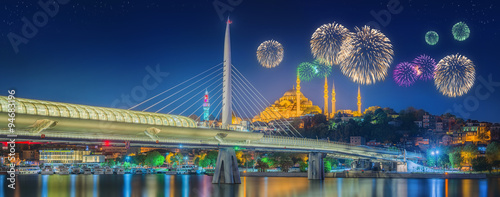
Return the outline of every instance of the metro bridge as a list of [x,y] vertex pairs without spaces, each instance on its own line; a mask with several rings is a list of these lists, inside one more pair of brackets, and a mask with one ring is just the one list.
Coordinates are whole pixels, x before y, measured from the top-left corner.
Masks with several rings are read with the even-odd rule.
[[[203,128],[198,128],[194,120],[183,116],[99,107],[26,99],[16,98],[15,140],[27,140],[35,142],[68,142],[86,144],[100,144],[104,141],[108,141],[113,145],[124,145],[124,142],[130,142],[132,146],[143,145],[161,147],[198,148],[217,148],[230,155],[234,154],[234,147],[238,147],[260,151],[301,152],[307,152],[319,154],[319,162],[327,154],[340,158],[366,159],[399,162],[405,161],[403,153],[399,151],[377,148],[354,146],[344,143],[323,140],[266,135],[259,133]],[[0,125],[8,125],[8,97],[0,96],[1,111],[0,116]],[[1,128],[0,133],[0,139],[8,142],[10,133],[7,128]],[[419,159],[421,155],[409,153],[405,158],[412,159]],[[232,167],[237,169],[237,164]],[[310,160],[315,158],[310,156]]]
[[[229,20],[226,26],[223,69],[222,75],[221,123],[221,127],[199,127],[197,121],[182,115],[185,110],[178,115],[145,112],[159,102],[141,111],[99,107],[19,98],[15,98],[15,133],[11,133],[7,128],[0,127],[0,139],[7,141],[12,138],[37,142],[65,142],[85,144],[96,144],[106,141],[116,145],[128,143],[132,146],[142,146],[200,148],[214,148],[219,150],[215,173],[213,179],[213,183],[240,183],[240,179],[234,147],[239,147],[259,151],[308,152],[309,156],[308,179],[324,179],[323,158],[327,155],[339,158],[365,159],[394,162],[405,165],[406,159],[419,159],[422,155],[386,149],[361,146],[353,146],[348,144],[326,140],[299,138],[293,131],[300,135],[291,125],[276,130],[289,136],[265,135],[261,133],[238,131],[234,130],[232,123],[232,116],[237,109],[241,110],[246,109],[248,113],[253,113],[248,108],[251,102],[243,103],[252,90],[240,90],[251,85],[245,83],[244,77],[231,63],[229,27]],[[5,125],[9,124],[9,101],[7,97],[0,95],[0,124]],[[232,74],[239,78],[235,86],[242,89],[235,92],[243,98],[233,97]],[[161,102],[172,96],[178,96],[177,101],[186,95],[179,96],[174,93],[160,101]],[[185,99],[184,104],[192,99]],[[252,105],[257,106],[253,100]],[[163,110],[166,106],[157,111]]]

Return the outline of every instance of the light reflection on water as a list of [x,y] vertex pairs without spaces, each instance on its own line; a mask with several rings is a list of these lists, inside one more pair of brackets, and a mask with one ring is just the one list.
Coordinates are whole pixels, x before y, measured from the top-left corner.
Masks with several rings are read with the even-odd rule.
[[278,177],[242,177],[242,184],[235,185],[223,184],[211,184],[211,176],[182,175],[178,176],[157,174],[145,175],[136,175],[127,174],[123,175],[23,175],[18,177],[16,191],[7,188],[6,175],[0,175],[0,182],[3,186],[0,190],[0,197],[5,196],[69,197],[83,197],[146,196],[180,196],[184,197],[193,196],[240,196],[244,197],[267,196],[316,196],[399,196],[403,197],[430,196],[500,196],[500,179],[424,179],[398,179],[364,178],[360,179],[350,178],[328,178],[323,181],[311,180],[304,178]]

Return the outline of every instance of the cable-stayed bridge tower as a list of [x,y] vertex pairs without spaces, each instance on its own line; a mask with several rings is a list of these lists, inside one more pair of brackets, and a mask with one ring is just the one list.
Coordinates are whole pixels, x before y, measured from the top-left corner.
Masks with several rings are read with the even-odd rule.
[[228,129],[230,124],[232,123],[232,104],[231,71],[232,64],[231,59],[231,54],[230,31],[230,26],[231,22],[228,17],[226,27],[224,47],[224,51],[223,74],[223,92],[222,105],[222,122],[221,129]]

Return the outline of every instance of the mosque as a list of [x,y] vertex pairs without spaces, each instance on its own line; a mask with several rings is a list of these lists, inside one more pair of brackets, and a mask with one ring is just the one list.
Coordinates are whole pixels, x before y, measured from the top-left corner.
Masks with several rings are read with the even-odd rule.
[[332,86],[331,113],[328,113],[328,89],[327,80],[325,77],[325,89],[324,93],[325,103],[323,111],[319,106],[315,105],[306,97],[303,94],[300,90],[300,80],[297,76],[297,88],[293,88],[285,92],[284,95],[253,118],[253,122],[257,121],[266,122],[272,121],[272,120],[285,118],[286,119],[300,117],[308,115],[321,114],[325,114],[329,118],[333,118],[336,113],[340,112],[357,117],[362,115],[361,104],[361,95],[359,86],[358,85],[357,107],[357,111],[349,110],[336,110],[336,98],[335,87],[333,83]]

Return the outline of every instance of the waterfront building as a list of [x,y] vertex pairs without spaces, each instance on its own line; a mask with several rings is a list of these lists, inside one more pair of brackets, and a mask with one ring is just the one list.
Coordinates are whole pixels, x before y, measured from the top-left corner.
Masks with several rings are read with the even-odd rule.
[[366,141],[364,137],[360,136],[351,136],[350,139],[350,144],[353,145],[357,146],[361,145],[365,145]]
[[103,155],[83,155],[83,163],[100,163],[105,162],[105,156]]
[[77,150],[40,150],[39,153],[40,159],[40,163],[49,164],[64,164],[77,163],[81,163],[83,160],[83,155],[89,155],[91,151]]
[[477,144],[478,143],[487,144],[491,139],[491,135],[489,127],[489,124],[485,122],[484,122],[471,121],[467,122],[465,126],[462,127],[462,133],[465,133],[465,143],[469,142]]
[[23,150],[22,153],[22,159],[25,160],[38,160],[39,156],[39,151],[35,150]]

